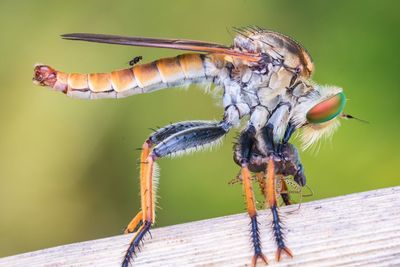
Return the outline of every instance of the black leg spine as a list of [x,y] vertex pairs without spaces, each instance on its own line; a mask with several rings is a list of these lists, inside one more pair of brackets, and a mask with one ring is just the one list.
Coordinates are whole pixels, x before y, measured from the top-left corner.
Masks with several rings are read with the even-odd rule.
[[260,234],[259,229],[259,225],[257,219],[257,215],[251,217],[251,236],[255,255],[259,255],[262,254],[261,245]]
[[275,240],[276,243],[279,249],[283,249],[286,247],[284,243],[284,235],[282,231],[282,227],[281,222],[279,216],[278,210],[276,205],[274,205],[270,207],[272,214],[273,218],[272,225],[273,232]]
[[136,249],[139,250],[140,243],[143,239],[146,233],[148,233],[151,227],[151,222],[146,221],[144,224],[143,228],[141,229],[139,233],[138,233],[126,252],[122,265],[122,267],[128,267],[131,260],[136,253]]

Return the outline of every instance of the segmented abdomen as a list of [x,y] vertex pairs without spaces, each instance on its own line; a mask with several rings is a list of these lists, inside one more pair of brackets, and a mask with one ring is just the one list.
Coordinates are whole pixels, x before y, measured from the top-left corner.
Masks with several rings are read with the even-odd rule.
[[137,65],[130,68],[114,71],[110,73],[93,73],[89,74],[67,73],[57,71],[50,67],[45,65],[36,65],[35,72],[34,81],[40,85],[51,87],[58,91],[61,91],[72,97],[89,99],[110,98],[117,98],[126,97],[134,94],[145,93],[168,87],[177,86],[188,83],[203,82],[209,78],[213,78],[216,74],[213,64],[205,55],[199,54],[184,54],[176,57],[160,59],[150,63]]

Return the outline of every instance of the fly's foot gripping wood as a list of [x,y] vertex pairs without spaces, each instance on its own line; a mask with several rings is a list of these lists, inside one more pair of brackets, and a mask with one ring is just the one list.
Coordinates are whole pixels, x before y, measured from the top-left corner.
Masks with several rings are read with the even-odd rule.
[[147,233],[151,233],[149,232],[152,223],[148,221],[145,221],[138,229],[133,238],[125,255],[122,265],[122,267],[128,267],[133,257],[133,255],[136,255],[136,250],[140,250],[140,243],[143,239]]

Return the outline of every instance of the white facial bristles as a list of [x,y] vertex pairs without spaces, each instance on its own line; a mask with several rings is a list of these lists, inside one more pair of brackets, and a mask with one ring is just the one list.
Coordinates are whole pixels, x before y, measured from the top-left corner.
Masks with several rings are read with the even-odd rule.
[[319,140],[324,139],[330,139],[335,131],[339,126],[340,124],[339,120],[336,118],[332,120],[324,123],[318,124],[308,124],[304,126],[301,128],[300,139],[302,143],[302,149],[304,150],[309,149],[312,145],[316,144]]
[[334,86],[322,86],[315,84],[314,86],[315,90],[311,92],[306,95],[299,98],[300,103],[295,106],[293,110],[292,120],[297,127],[301,129],[301,132],[299,136],[302,143],[302,149],[305,150],[309,148],[316,143],[321,139],[329,139],[340,124],[338,118],[335,118],[329,121],[322,123],[312,123],[308,122],[306,117],[309,110],[318,104],[343,91],[341,88]]

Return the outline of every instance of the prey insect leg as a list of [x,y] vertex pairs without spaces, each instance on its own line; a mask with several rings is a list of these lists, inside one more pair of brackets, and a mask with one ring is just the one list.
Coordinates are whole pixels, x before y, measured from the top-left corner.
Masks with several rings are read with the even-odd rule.
[[[290,195],[289,193],[287,184],[284,177],[285,176],[279,175],[280,183],[281,187],[279,191],[280,195],[282,198],[284,204],[287,205],[289,205],[293,204],[291,202]],[[257,179],[258,184],[262,194],[264,195],[265,199],[267,199],[266,181],[264,172],[259,172],[255,174]]]
[[286,253],[288,256],[293,257],[293,255],[291,251],[285,244],[284,238],[284,234],[282,230],[282,226],[278,210],[276,193],[275,166],[274,160],[271,156],[268,162],[267,173],[267,180],[266,189],[267,201],[269,205],[273,217],[272,226],[273,234],[278,248],[275,255],[276,261],[280,261],[282,251]]
[[254,127],[250,125],[245,132],[243,132],[239,139],[241,158],[241,173],[243,188],[245,196],[247,211],[251,221],[251,236],[254,249],[254,255],[252,259],[252,266],[255,266],[259,257],[262,261],[267,264],[267,258],[262,252],[261,246],[261,242],[259,230],[259,225],[257,221],[257,216],[256,203],[252,185],[251,177],[248,165],[249,157],[250,159],[251,148],[253,145],[256,131]]
[[265,188],[266,184],[265,179],[265,173],[263,172],[259,172],[255,174],[257,179],[257,183],[258,182],[261,193],[264,195],[265,191],[266,193]]
[[[202,121],[196,121],[192,122],[185,122],[173,124],[158,130],[146,140],[143,146],[141,157],[140,170],[141,199],[142,209],[131,221],[125,231],[127,233],[137,230],[133,238],[125,255],[122,265],[124,267],[128,266],[130,261],[138,248],[141,241],[145,235],[149,231],[155,220],[155,212],[156,188],[157,180],[154,175],[155,163],[156,160],[163,157],[198,149],[219,141],[227,132],[227,127],[222,123]],[[155,145],[153,149],[150,148]]]
[[290,205],[292,204],[291,201],[289,192],[287,184],[284,177],[282,176],[280,177],[281,183],[281,185],[280,194],[285,205]]

